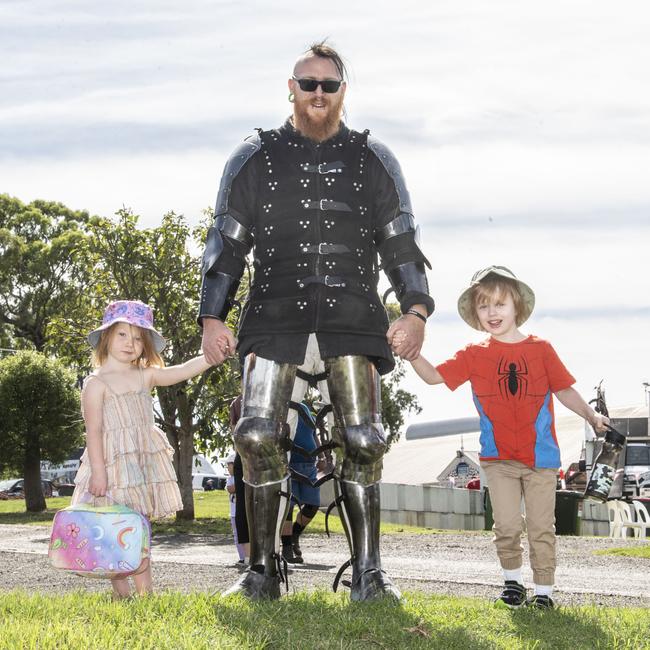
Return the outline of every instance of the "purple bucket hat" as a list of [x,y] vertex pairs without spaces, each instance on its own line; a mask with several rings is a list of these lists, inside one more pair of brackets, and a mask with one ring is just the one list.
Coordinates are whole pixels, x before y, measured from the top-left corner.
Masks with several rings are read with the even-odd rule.
[[156,350],[159,354],[166,345],[166,339],[153,327],[153,313],[151,308],[141,301],[125,300],[119,300],[109,304],[104,313],[102,325],[88,334],[87,340],[94,349],[99,343],[101,332],[117,322],[123,322],[148,330],[150,333]]

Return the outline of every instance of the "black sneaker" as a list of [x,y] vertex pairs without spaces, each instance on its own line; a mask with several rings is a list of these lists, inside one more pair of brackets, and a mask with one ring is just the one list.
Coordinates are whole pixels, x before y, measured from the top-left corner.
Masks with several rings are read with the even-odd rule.
[[292,544],[293,552],[296,557],[302,557],[303,554],[301,549],[299,545],[299,536],[293,535],[292,536]]
[[495,601],[495,605],[515,609],[527,604],[526,595],[526,588],[517,582],[512,580],[506,580],[502,593]]
[[554,602],[550,596],[544,595],[536,594],[526,601],[526,606],[535,608],[544,609],[553,609],[555,606]]
[[282,556],[287,563],[292,564],[300,564],[304,562],[303,558],[295,555],[293,549],[292,545],[287,545],[282,547]]

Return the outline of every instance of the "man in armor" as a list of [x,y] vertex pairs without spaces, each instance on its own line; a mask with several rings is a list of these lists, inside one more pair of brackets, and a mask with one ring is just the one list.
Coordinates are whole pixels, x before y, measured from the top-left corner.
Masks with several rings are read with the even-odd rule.
[[[429,264],[418,246],[410,201],[398,162],[389,149],[368,133],[351,130],[341,120],[347,72],[339,54],[326,43],[317,43],[298,59],[288,83],[294,113],[281,127],[249,136],[233,153],[225,167],[217,199],[214,224],[209,231],[203,261],[199,320],[203,328],[203,350],[210,363],[221,363],[236,347],[244,365],[242,416],[234,432],[234,441],[243,463],[250,537],[250,568],[227,593],[242,593],[251,599],[278,598],[283,575],[278,536],[288,508],[288,469],[283,432],[290,402],[301,402],[308,383],[317,384],[325,400],[331,403],[334,417],[333,442],[337,448],[334,493],[352,557],[341,569],[352,566],[351,599],[362,601],[385,597],[400,598],[400,593],[382,569],[379,547],[379,487],[386,437],[381,423],[380,375],[391,371],[395,362],[388,342],[398,330],[407,334],[394,352],[405,359],[417,358],[423,341],[426,318],[435,308],[428,292],[424,266]],[[254,276],[241,319],[238,342],[223,321],[231,309],[249,251],[254,250]],[[390,326],[377,290],[378,268],[387,274],[404,314]]]

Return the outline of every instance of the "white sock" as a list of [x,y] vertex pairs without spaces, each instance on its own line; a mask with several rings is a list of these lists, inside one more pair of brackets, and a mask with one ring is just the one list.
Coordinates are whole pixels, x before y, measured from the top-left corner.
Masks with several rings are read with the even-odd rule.
[[551,597],[553,592],[553,585],[542,585],[534,584],[534,591],[535,595],[542,595],[546,596]]
[[522,573],[521,566],[520,568],[512,570],[503,569],[504,579],[508,581],[515,581],[518,583],[523,585]]

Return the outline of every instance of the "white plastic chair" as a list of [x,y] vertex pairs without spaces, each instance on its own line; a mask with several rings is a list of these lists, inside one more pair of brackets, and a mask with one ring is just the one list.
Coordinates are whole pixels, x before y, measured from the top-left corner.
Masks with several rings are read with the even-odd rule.
[[634,533],[634,537],[640,537],[642,532],[645,539],[645,531],[647,526],[645,524],[635,520],[635,509],[630,506],[627,502],[621,501],[617,501],[621,518],[620,522],[621,528],[620,536],[624,538],[628,536],[628,529],[632,529]]
[[646,533],[650,526],[650,514],[646,508],[645,504],[641,501],[633,500],[632,504],[633,504],[636,514],[636,518],[639,525],[638,533],[637,537],[646,538]]
[[609,537],[614,538],[621,537],[621,524],[622,518],[618,500],[611,500],[606,502],[608,511],[609,525]]

